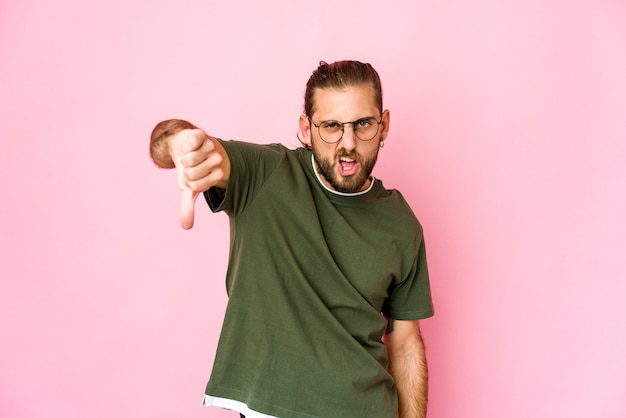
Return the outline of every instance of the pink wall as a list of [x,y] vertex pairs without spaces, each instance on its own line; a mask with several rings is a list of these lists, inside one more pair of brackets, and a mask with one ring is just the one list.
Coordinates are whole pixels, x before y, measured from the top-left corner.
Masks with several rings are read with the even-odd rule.
[[223,278],[228,240],[226,218],[200,210],[193,231],[178,228],[178,195],[173,173],[154,169],[147,155],[148,134],[156,122],[167,117],[185,117],[219,136],[294,145],[304,83],[319,60],[354,58],[372,62],[382,75],[393,127],[376,172],[389,187],[401,188],[425,226],[437,315],[423,324],[431,368],[430,418],[626,417],[626,302],[626,222],[626,4],[622,1],[396,1],[292,2],[114,1],[95,3],[65,0],[52,1],[4,1],[0,7],[0,91],[2,216],[0,220],[0,417],[230,417],[234,414],[198,407],[213,357],[225,301]]

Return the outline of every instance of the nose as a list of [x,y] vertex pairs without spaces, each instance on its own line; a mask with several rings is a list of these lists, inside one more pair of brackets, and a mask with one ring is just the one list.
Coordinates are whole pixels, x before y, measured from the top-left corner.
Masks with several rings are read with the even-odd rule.
[[356,148],[357,140],[354,130],[354,126],[350,124],[350,128],[348,130],[346,125],[343,126],[343,134],[341,140],[342,145],[344,149],[348,152],[352,151]]

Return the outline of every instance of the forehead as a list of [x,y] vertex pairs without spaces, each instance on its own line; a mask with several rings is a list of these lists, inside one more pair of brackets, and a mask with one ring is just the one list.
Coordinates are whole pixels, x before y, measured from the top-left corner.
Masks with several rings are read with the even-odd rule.
[[325,120],[331,119],[340,120],[349,120],[356,119],[367,116],[375,116],[379,113],[376,103],[376,94],[372,85],[368,83],[338,89],[336,88],[315,88],[313,96],[313,115]]

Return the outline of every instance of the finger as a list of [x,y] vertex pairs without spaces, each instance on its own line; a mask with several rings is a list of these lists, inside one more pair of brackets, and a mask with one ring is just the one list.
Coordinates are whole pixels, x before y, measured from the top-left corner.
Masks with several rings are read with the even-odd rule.
[[[216,150],[216,148],[212,141],[207,139],[203,143],[201,139],[191,137],[190,142],[184,144],[183,148],[184,152],[180,155],[180,161],[184,167],[195,167],[200,165],[209,160],[215,160],[215,155],[219,155]],[[200,144],[193,142],[198,141],[202,143]]]
[[206,135],[203,130],[197,129],[192,130],[184,131],[184,140],[182,146],[182,152],[187,153],[199,150],[206,142]]
[[198,193],[194,192],[189,189],[183,189],[182,191],[180,211],[180,223],[182,228],[186,230],[191,229],[194,223],[194,211],[195,203]]

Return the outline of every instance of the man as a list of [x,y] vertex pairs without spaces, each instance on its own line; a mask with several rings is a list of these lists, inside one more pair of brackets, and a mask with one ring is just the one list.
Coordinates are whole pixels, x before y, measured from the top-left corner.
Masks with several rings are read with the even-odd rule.
[[161,121],[151,135],[151,156],[157,165],[176,169],[183,200],[181,206],[181,226],[187,229],[192,227],[195,198],[202,192],[212,210],[227,212],[231,225],[230,258],[226,281],[229,298],[217,352],[203,404],[236,410],[247,417],[390,417],[413,418],[426,416],[427,396],[427,365],[418,321],[433,314],[421,225],[399,192],[387,189],[370,175],[389,132],[390,113],[383,109],[380,78],[371,65],[353,61],[343,61],[330,64],[322,62],[307,83],[303,116],[299,119],[302,147],[292,151],[280,145],[261,145],[216,139],[182,120]]

